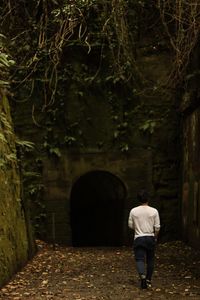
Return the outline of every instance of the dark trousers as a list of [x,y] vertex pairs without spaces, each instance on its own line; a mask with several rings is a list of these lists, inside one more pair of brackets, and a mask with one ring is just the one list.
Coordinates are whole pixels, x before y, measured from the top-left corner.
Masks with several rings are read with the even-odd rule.
[[139,237],[134,240],[134,244],[133,245],[135,258],[137,271],[138,271],[139,275],[145,275],[146,279],[151,280],[154,268],[155,246],[156,242],[155,243],[155,238],[152,236],[142,236],[144,237]]

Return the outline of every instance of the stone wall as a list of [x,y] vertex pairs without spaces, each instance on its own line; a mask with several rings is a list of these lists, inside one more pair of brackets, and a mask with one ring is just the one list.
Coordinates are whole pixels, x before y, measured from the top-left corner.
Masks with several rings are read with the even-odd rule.
[[[200,108],[198,103],[199,101],[197,97],[195,101],[197,105],[192,108],[191,104],[184,106],[183,115],[184,113],[183,122],[183,173],[182,194],[183,198],[182,207],[183,235],[184,240],[191,245],[199,248],[200,232],[200,155],[199,157],[200,149]],[[194,99],[192,100],[193,104],[194,104]]]
[[0,287],[21,267],[26,263],[29,256],[33,249],[30,249],[30,246],[27,233],[27,229],[25,219],[21,196],[21,185],[20,181],[18,163],[16,155],[15,141],[16,139],[13,131],[11,118],[10,115],[9,104],[5,95],[1,95],[0,98],[0,197],[1,201],[0,210],[0,280]]
[[[151,203],[159,209],[161,217],[161,240],[165,241],[180,237],[180,172],[180,135],[178,134],[180,127],[177,101],[175,92],[167,86],[168,77],[171,71],[171,59],[165,35],[161,34],[162,25],[152,26],[141,21],[138,36],[135,60],[135,78],[140,77],[141,81],[137,86],[136,80],[131,82],[113,73],[112,67],[111,54],[106,43],[103,55],[101,44],[95,43],[88,52],[85,46],[79,43],[71,43],[64,49],[57,75],[58,80],[55,98],[51,101],[51,91],[46,88],[42,80],[34,80],[34,88],[27,102],[26,87],[17,91],[17,97],[22,103],[13,103],[13,113],[16,132],[23,139],[35,142],[35,151],[27,156],[25,162],[25,170],[41,174],[41,179],[33,178],[26,186],[26,195],[30,197],[33,207],[33,221],[36,226],[39,237],[49,240],[68,244],[72,244],[70,213],[71,193],[78,180],[88,172],[97,171],[105,171],[120,179],[126,188],[127,194],[123,208],[123,240],[125,244],[130,244],[130,239],[127,224],[128,213],[132,206],[137,205],[136,196],[137,190],[146,186],[150,192]],[[145,14],[150,14],[147,6]],[[150,24],[152,19],[147,19]],[[133,28],[135,24],[133,19]]]
[[200,154],[200,95],[199,82],[200,78],[199,73],[200,66],[199,53],[199,44],[198,42],[191,56],[191,62],[188,68],[185,83],[185,89],[183,93],[180,108],[182,115],[182,135],[183,139],[182,164],[182,215],[183,237],[184,240],[191,245],[198,248],[200,247]]
[[[43,186],[42,191],[31,195],[34,208],[37,204],[41,210],[31,217],[35,218],[39,237],[49,241],[54,241],[59,243],[72,244],[70,213],[71,190],[80,177],[92,171],[106,171],[120,179],[126,188],[127,192],[123,210],[123,243],[130,245],[131,241],[130,233],[127,227],[127,220],[129,211],[133,206],[137,205],[136,196],[138,189],[145,187],[150,191],[151,199],[151,204],[158,208],[161,216],[161,240],[164,241],[179,238],[180,218],[179,187],[179,154],[179,118],[175,101],[173,94],[161,95],[155,92],[147,97],[142,97],[132,110],[127,112],[128,116],[128,127],[122,141],[121,136],[115,137],[116,132],[120,135],[123,130],[117,126],[110,113],[111,107],[107,101],[107,91],[102,91],[97,95],[95,89],[88,90],[85,97],[77,97],[76,88],[66,90],[64,106],[62,114],[51,128],[47,135],[43,127],[36,126],[31,116],[31,103],[25,106],[19,105],[15,107],[15,124],[16,130],[21,137],[36,142],[36,151],[28,156],[26,163],[30,162],[29,166],[32,171],[40,171],[42,176],[38,183]],[[72,144],[64,143],[68,128],[79,119],[77,128],[75,128],[76,134],[71,135]],[[157,63],[159,56],[155,55],[147,61],[149,69],[150,60],[154,66],[153,71],[158,75],[160,71],[155,68],[154,60],[160,70],[161,65]],[[116,114],[118,118],[119,125],[127,122],[122,120],[124,113],[120,105]],[[123,104],[123,96],[117,90],[112,93]],[[127,150],[119,149],[119,144],[128,146]],[[29,195],[32,189],[32,183],[27,187]],[[167,65],[163,64],[162,69],[166,70]],[[35,117],[40,118],[38,111]],[[75,136],[77,141],[72,143]]]
[[200,126],[200,110],[199,108],[194,111],[188,116],[184,118],[183,135],[184,138],[183,143],[183,185],[182,189],[183,197],[183,204],[182,208],[183,220],[183,236],[186,241],[190,244],[194,246],[199,247],[200,232],[200,171],[200,161],[199,157],[200,145],[200,134],[199,130]]
[[[127,223],[128,214],[133,205],[136,204],[136,192],[140,187],[145,186],[151,187],[151,156],[151,152],[145,149],[139,152],[136,151],[125,157],[121,153],[107,152],[99,152],[75,153],[63,152],[62,157],[58,161],[48,160],[44,160],[44,172],[43,174],[45,189],[44,197],[46,205],[47,215],[47,226],[48,230],[47,239],[52,240],[52,214],[55,213],[56,223],[56,241],[65,243],[71,245],[71,240],[70,208],[71,192],[74,185],[80,177],[93,171],[105,171],[115,176],[121,180],[125,186],[127,194],[127,198],[125,199],[123,217],[123,227],[125,232],[123,238],[123,243],[127,244],[129,237]],[[103,182],[99,182],[100,187]]]

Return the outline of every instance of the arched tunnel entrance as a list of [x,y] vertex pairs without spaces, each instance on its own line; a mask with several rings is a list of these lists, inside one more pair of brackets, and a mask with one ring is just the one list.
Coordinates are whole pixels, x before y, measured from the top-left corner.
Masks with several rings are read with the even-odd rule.
[[70,203],[71,212],[72,246],[120,246],[123,242],[123,226],[124,204],[126,196],[126,190],[122,181],[114,175],[105,171],[92,171],[80,177],[75,183],[72,188]]

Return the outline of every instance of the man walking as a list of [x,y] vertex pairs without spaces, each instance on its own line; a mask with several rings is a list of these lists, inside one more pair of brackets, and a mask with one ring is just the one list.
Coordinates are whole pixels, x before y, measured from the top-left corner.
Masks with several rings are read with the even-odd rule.
[[155,247],[157,238],[160,228],[160,220],[158,210],[148,205],[148,194],[145,190],[141,190],[138,194],[137,197],[140,203],[140,205],[134,208],[130,212],[128,222],[129,227],[134,230],[134,241],[133,245],[137,270],[139,274],[141,282],[141,288],[144,289],[151,286],[151,280],[154,268]]

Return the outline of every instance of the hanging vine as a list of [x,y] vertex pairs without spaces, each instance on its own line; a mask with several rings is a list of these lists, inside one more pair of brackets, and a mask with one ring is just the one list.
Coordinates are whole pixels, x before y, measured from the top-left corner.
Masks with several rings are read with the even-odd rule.
[[[91,6],[92,0],[84,1],[71,1],[67,4],[55,1],[40,0],[38,1],[33,1],[29,8],[23,1],[19,4],[16,4],[15,1],[10,1],[3,8],[1,16],[1,24],[5,29],[5,24],[10,23],[9,33],[11,41],[11,49],[14,49],[17,60],[17,68],[11,81],[15,83],[15,89],[24,86],[28,86],[29,94],[23,101],[27,101],[32,95],[35,87],[35,83],[38,78],[38,71],[40,74],[40,80],[43,84],[43,110],[54,104],[58,81],[58,68],[61,58],[63,49],[71,39],[75,39],[81,43],[86,43],[89,49],[90,46],[87,41],[87,26],[84,14],[86,10]],[[19,33],[15,28],[15,24],[19,24]],[[23,18],[20,23],[19,19],[21,14],[23,14]],[[34,117],[34,105],[33,107],[33,119]]]
[[[193,50],[198,40],[200,25],[200,5],[197,1],[177,0],[156,1],[116,0],[109,1],[87,0],[72,0],[68,1],[46,0],[31,0],[28,6],[26,1],[9,0],[2,2],[0,20],[1,26],[6,29],[11,41],[10,47],[17,58],[17,64],[12,79],[16,89],[23,87],[27,90],[25,98],[19,101],[27,101],[33,94],[36,84],[39,80],[43,96],[43,111],[54,105],[58,88],[59,74],[64,49],[73,43],[86,46],[88,55],[97,40],[101,45],[98,70],[91,77],[91,81],[95,80],[99,74],[105,53],[109,48],[109,54],[112,61],[112,70],[106,78],[116,82],[128,83],[134,87],[140,87],[140,94],[146,83],[137,61],[137,50],[138,19],[144,17],[141,22],[145,23],[145,9],[150,5],[160,12],[160,19],[174,54],[172,66],[168,80],[163,84],[167,87],[174,87],[183,80]],[[35,118],[35,105],[33,105],[32,112],[34,122],[38,124]],[[134,16],[129,18],[130,5],[134,11]],[[96,30],[90,28],[96,24]],[[159,26],[155,23],[150,26]]]
[[157,6],[159,9],[162,23],[167,34],[172,48],[174,52],[173,63],[172,62],[173,67],[170,75],[168,81],[168,85],[173,87],[180,83],[184,78],[188,66],[191,58],[191,55],[199,39],[200,31],[200,3],[196,0],[192,1],[178,0],[169,0],[165,1],[157,0]]
[[[129,26],[127,17],[128,7],[128,3],[123,0],[112,0],[109,9],[104,6],[104,11],[107,12],[107,16],[103,25],[103,32],[105,32],[108,40],[109,46],[113,61],[115,73],[115,76],[120,80],[127,82],[132,80],[135,84],[141,82],[142,77],[137,64],[135,55],[136,51],[136,43],[135,39],[136,31],[131,33]],[[137,22],[137,17],[136,20],[132,20],[133,22]]]

